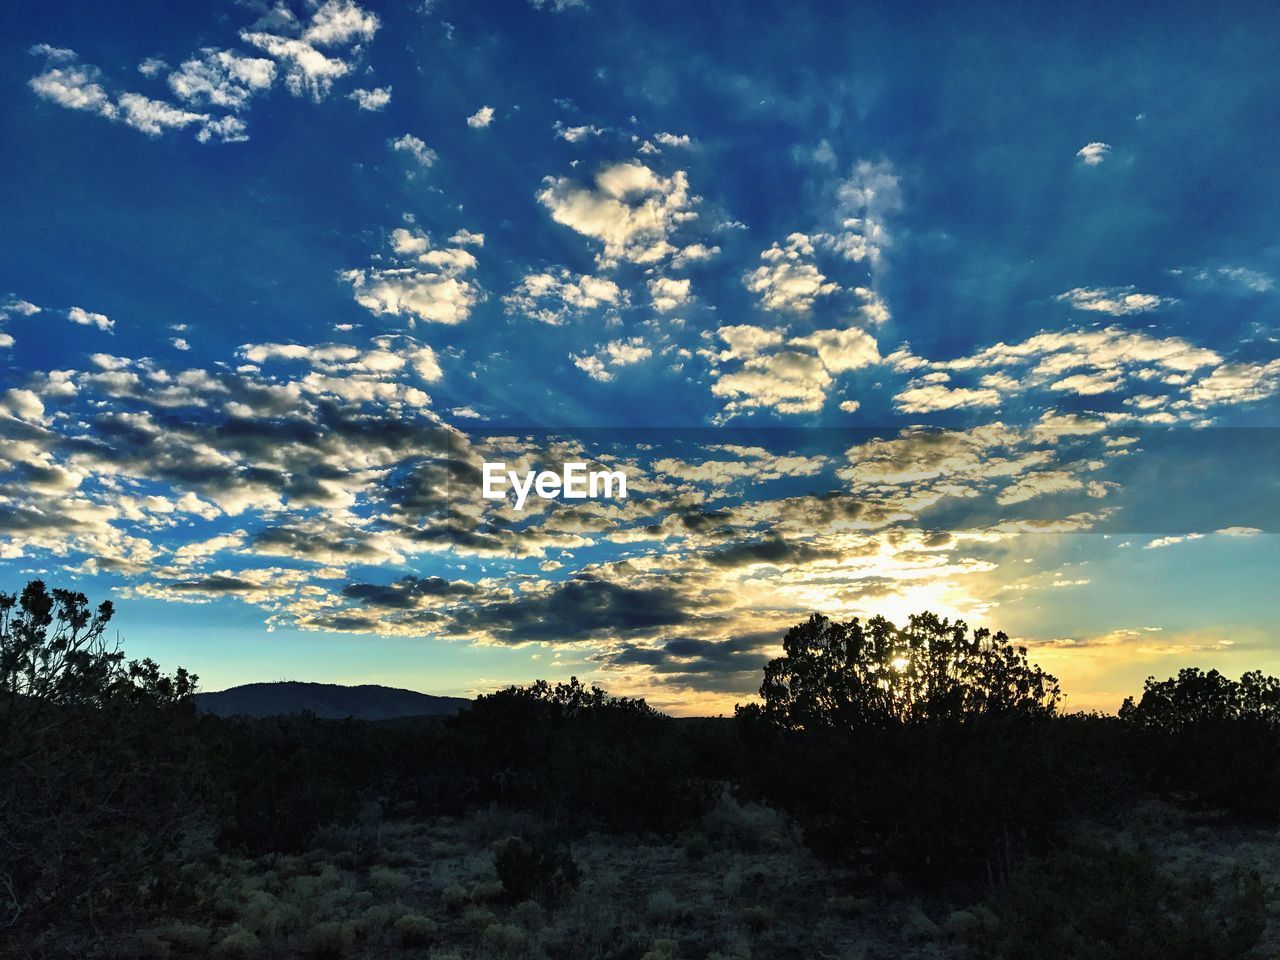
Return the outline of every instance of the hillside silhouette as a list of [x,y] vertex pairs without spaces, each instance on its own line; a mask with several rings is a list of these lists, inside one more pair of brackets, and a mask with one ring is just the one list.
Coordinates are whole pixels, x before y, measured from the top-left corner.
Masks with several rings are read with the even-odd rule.
[[405,718],[451,716],[472,703],[465,698],[430,695],[404,689],[368,684],[351,686],[335,684],[293,681],[246,683],[223,691],[197,693],[194,697],[195,705],[200,712],[223,717],[241,716],[255,718],[310,713],[319,718],[376,721]]

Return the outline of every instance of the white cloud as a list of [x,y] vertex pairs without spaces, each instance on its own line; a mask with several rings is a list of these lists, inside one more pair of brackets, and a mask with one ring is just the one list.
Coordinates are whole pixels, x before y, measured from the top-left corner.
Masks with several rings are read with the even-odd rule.
[[1153,540],[1145,545],[1144,549],[1157,549],[1195,540],[1202,539],[1204,535],[1200,533],[1191,533],[1183,535],[1173,535],[1161,537]]
[[[348,46],[371,40],[380,25],[377,16],[364,10],[350,0],[327,0],[313,14],[298,38],[266,31],[245,30],[240,33],[241,40],[262,50],[276,60],[285,73],[285,85],[294,96],[309,95],[316,103],[328,96],[335,81],[349,74],[352,68],[351,62],[321,52],[318,47]],[[291,28],[294,24],[291,16],[277,25],[282,28]]]
[[607,278],[588,275],[575,275],[561,267],[556,273],[544,272],[527,274],[512,292],[502,299],[507,314],[524,314],[551,325],[563,324],[569,317],[602,307],[624,306],[628,301],[627,294],[613,281]]
[[344,45],[372,39],[380,25],[376,15],[364,10],[351,0],[326,0],[315,12],[302,38],[306,42],[320,46]]
[[687,135],[675,135],[668,132],[660,132],[655,135],[653,139],[663,146],[670,147],[690,147],[692,144],[691,138]]
[[36,94],[66,108],[93,112],[110,119],[115,117],[116,107],[99,81],[102,75],[96,67],[78,64],[64,68],[54,67],[31,79],[28,84]]
[[[205,142],[215,138],[223,142],[232,142],[246,139],[244,122],[234,117],[213,118],[209,114],[189,111],[166,101],[158,100],[133,92],[123,92],[113,96],[101,83],[101,71],[91,65],[74,63],[74,51],[57,49],[54,61],[64,65],[51,67],[29,81],[30,88],[39,96],[66,108],[92,113],[110,121],[124,124],[151,136],[157,136],[169,129],[180,129],[196,125],[198,141]],[[42,53],[51,48],[46,45],[37,45],[31,52]]]
[[783,338],[782,332],[753,325],[744,324],[719,327],[716,333],[727,345],[727,349],[717,354],[717,359],[725,361],[755,357],[767,349],[781,345]]
[[569,126],[557,120],[553,125],[556,137],[575,144],[590,138],[599,136],[605,132],[602,128],[593,125]]
[[492,122],[494,118],[495,112],[494,108],[486,105],[481,107],[474,113],[466,118],[467,126],[473,129],[482,129],[488,127]]
[[947,386],[945,382],[929,382],[914,379],[907,388],[895,396],[894,402],[899,409],[907,413],[923,413],[962,408],[990,406],[998,405],[1002,398],[997,390],[989,388],[968,388]]
[[184,110],[164,101],[155,100],[136,93],[123,93],[117,98],[118,116],[121,122],[150,136],[158,136],[168,129],[180,129],[195,123],[208,122],[208,115]]
[[827,279],[813,263],[814,249],[811,238],[802,233],[794,233],[786,237],[786,246],[779,246],[776,242],[759,255],[765,263],[746,275],[744,282],[747,288],[759,296],[761,305],[765,310],[804,313],[811,310],[817,298],[835,293],[840,289],[838,284]]
[[395,151],[408,153],[417,163],[423,169],[431,167],[437,159],[437,154],[433,149],[429,148],[423,140],[411,134],[405,134],[389,142]]
[[698,217],[691,209],[687,177],[681,170],[665,178],[643,164],[633,161],[614,164],[603,169],[595,176],[593,187],[584,187],[566,178],[546,178],[537,198],[551,213],[553,220],[585,236],[601,241],[604,249],[598,259],[604,267],[622,260],[650,265],[680,252],[670,239],[679,226]]
[[341,277],[352,285],[356,301],[375,315],[387,314],[438,323],[455,324],[467,319],[473,306],[483,297],[483,292],[469,277],[477,262],[473,254],[461,247],[436,248],[426,234],[398,227],[391,236],[394,265],[344,271]]
[[186,60],[177,71],[170,73],[167,84],[178,99],[188,103],[218,107],[235,111],[241,110],[253,95],[271,88],[276,76],[276,64],[270,59],[243,56],[233,51],[205,48],[200,57]]
[[1280,389],[1280,358],[1266,363],[1229,363],[1218,366],[1209,376],[1190,386],[1188,390],[1188,397],[1191,403],[1200,408],[1221,404],[1237,404],[1258,401],[1275,395]]
[[1076,156],[1080,158],[1083,164],[1090,166],[1096,166],[1102,163],[1111,150],[1111,146],[1107,143],[1095,141],[1087,144],[1078,150]]
[[611,366],[620,366],[636,364],[652,356],[652,351],[639,336],[624,340],[613,341],[605,345],[603,350]]
[[529,0],[529,2],[535,9],[544,10],[548,10],[557,13],[576,8],[585,9],[586,5],[585,0]]
[[687,303],[690,299],[691,282],[688,278],[678,279],[663,277],[659,277],[648,280],[648,287],[654,308],[659,312],[666,313],[677,309]]
[[880,362],[880,357],[876,341],[871,335],[856,328],[818,330],[807,336],[790,340],[789,346],[805,346],[815,350],[823,364],[830,373],[838,373],[856,369]]
[[392,86],[367,89],[357,88],[347,97],[356,102],[361,110],[373,112],[382,111],[389,103],[391,99]]
[[69,320],[79,325],[92,326],[104,331],[110,331],[115,323],[104,314],[87,311],[80,307],[76,306],[69,309],[67,316]]
[[1157,295],[1137,292],[1134,286],[1105,288],[1075,288],[1056,296],[1057,300],[1067,302],[1075,309],[1085,311],[1103,313],[1112,316],[1121,316],[1151,311],[1177,302],[1174,298],[1163,298]]
[[821,360],[814,355],[791,350],[785,350],[773,354],[753,357],[745,361],[741,370],[721,375],[712,386],[712,394],[731,400],[727,408],[730,413],[743,408],[769,407],[786,414],[793,414],[817,411],[822,407],[831,378]]
[[633,337],[626,340],[617,340],[607,343],[593,354],[583,355],[570,354],[570,358],[578,368],[587,373],[591,378],[601,382],[607,382],[613,379],[614,373],[608,368],[633,365],[652,357],[652,350],[641,337]]

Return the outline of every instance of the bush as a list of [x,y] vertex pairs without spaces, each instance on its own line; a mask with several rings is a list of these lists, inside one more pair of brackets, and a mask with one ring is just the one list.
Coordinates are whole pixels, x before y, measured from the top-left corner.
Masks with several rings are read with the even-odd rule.
[[1005,960],[1242,960],[1253,957],[1266,920],[1266,901],[1260,878],[1244,873],[1223,884],[1204,876],[1171,877],[1161,872],[1149,851],[1108,846],[1094,841],[1078,841],[1064,851],[1021,867],[999,905],[999,935],[988,944]]
[[421,946],[427,943],[438,927],[432,919],[415,913],[410,913],[402,916],[394,923],[393,930],[396,940],[401,946],[410,947]]
[[498,877],[511,899],[516,902],[533,898],[554,900],[577,886],[580,880],[580,871],[567,845],[553,842],[545,838],[528,839],[512,836],[496,842],[492,849],[494,864]]
[[340,960],[346,956],[355,944],[354,928],[350,922],[332,921],[323,921],[312,926],[307,935],[307,946],[310,956],[318,960]]

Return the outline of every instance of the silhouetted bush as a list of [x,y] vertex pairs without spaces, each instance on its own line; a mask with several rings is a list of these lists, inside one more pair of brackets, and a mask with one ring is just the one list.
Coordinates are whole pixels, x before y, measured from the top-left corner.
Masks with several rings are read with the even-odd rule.
[[1164,794],[1192,798],[1203,806],[1225,810],[1253,821],[1274,822],[1280,817],[1280,680],[1257,672],[1245,673],[1237,683],[1215,671],[1186,668],[1163,682],[1148,677],[1141,700],[1126,699],[1120,711],[1121,720],[1132,729],[1141,749],[1135,752],[1135,764],[1150,787]]
[[579,868],[566,844],[554,842],[544,837],[527,838],[516,836],[510,836],[496,842],[491,849],[497,875],[510,898],[517,902],[530,899],[555,900],[578,885],[581,876]]

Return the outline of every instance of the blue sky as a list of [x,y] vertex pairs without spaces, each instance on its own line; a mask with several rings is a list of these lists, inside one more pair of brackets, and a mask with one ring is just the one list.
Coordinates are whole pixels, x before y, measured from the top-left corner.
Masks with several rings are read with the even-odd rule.
[[[1072,705],[1112,709],[1146,677],[1189,664],[1280,669],[1273,617],[1280,335],[1277,150],[1280,78],[1265,5],[1073,6],[921,5],[436,2],[392,5],[300,2],[9,6],[0,15],[0,580],[10,591],[34,574],[116,600],[128,652],[195,668],[209,689],[262,678],[381,682],[448,694],[576,672],[676,711],[725,710],[751,693],[784,628],[814,608],[839,617],[930,609],[1008,630],[1062,677]],[[497,456],[545,467],[572,457],[628,469],[634,491],[626,503],[551,504],[523,512],[478,497],[478,463]]]

